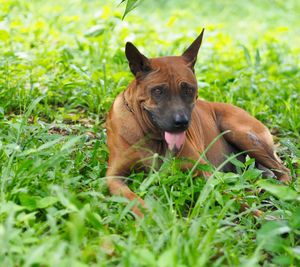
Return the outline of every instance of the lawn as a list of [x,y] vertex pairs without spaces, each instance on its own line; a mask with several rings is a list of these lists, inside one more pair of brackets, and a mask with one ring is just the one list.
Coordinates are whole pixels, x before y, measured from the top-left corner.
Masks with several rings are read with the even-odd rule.
[[[299,178],[300,170],[300,4],[299,0],[207,1],[144,1],[122,20],[126,3],[119,5],[119,1],[88,0],[42,1],[0,0],[0,213],[0,266],[181,266],[300,266],[300,182]],[[123,90],[133,78],[124,55],[125,41],[132,41],[144,53],[150,57],[181,54],[204,27],[206,29],[196,68],[200,97],[212,101],[231,103],[243,108],[270,128],[275,140],[278,153],[293,175],[293,183],[284,186],[272,178],[262,178],[261,172],[254,168],[254,159],[247,158],[245,164],[235,161],[239,173],[223,173],[215,170],[209,179],[191,179],[191,174],[180,172],[176,158],[166,158],[162,167],[148,174],[132,173],[128,179],[130,187],[145,199],[149,210],[143,221],[135,220],[130,210],[132,204],[119,197],[110,197],[104,180],[108,153],[106,142],[105,118],[116,95]],[[261,210],[261,216],[256,218],[257,210]]]

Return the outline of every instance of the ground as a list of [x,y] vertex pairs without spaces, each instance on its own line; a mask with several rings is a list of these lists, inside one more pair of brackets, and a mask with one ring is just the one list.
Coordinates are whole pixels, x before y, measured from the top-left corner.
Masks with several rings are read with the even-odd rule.
[[[151,1],[144,1],[121,21],[126,3],[96,0],[34,1],[0,0],[0,198],[0,266],[300,266],[300,184],[299,180],[300,130],[300,48],[300,2],[295,0],[281,1],[200,1]],[[201,30],[205,26],[205,36],[196,67],[200,97],[212,101],[231,103],[243,108],[270,128],[277,146],[278,154],[292,173],[293,181],[290,185],[283,185],[270,178],[263,178],[249,157],[244,165],[232,159],[239,169],[237,174],[214,171],[211,179],[192,179],[192,174],[179,172],[176,159],[168,158],[160,170],[154,170],[149,174],[133,173],[128,179],[131,188],[146,200],[149,210],[143,221],[136,221],[130,210],[132,204],[119,197],[110,197],[104,179],[108,155],[104,124],[106,116],[115,96],[124,89],[132,79],[124,53],[125,41],[133,41],[146,56],[180,55]],[[206,169],[210,166],[197,166]]]

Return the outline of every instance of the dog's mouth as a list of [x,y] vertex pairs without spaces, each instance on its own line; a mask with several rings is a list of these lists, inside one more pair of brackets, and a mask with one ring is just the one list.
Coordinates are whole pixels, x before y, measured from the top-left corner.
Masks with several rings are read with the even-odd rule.
[[175,152],[177,151],[178,152],[182,147],[184,143],[186,135],[186,130],[188,127],[189,126],[182,128],[184,129],[172,129],[172,131],[169,131],[160,127],[160,124],[156,119],[154,115],[150,110],[146,109],[145,109],[147,112],[151,121],[154,124],[163,131],[165,141],[166,141],[169,150]]
[[164,132],[164,137],[166,142],[167,142],[169,150],[173,151],[175,150],[179,151],[182,147],[184,143],[185,139],[186,132],[184,130],[183,132],[173,133],[168,132]]

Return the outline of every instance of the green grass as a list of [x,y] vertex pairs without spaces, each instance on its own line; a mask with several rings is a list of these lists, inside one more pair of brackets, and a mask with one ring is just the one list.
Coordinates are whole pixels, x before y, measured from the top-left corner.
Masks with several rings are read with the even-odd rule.
[[[141,5],[121,20],[125,6],[112,1],[32,1],[0,0],[0,252],[0,266],[300,266],[300,185],[299,181],[300,135],[300,97],[299,0],[283,1],[206,1],[193,1],[188,5],[183,1],[143,1]],[[207,28],[196,68],[199,85],[199,96],[208,100],[232,103],[245,109],[268,126],[275,136],[279,154],[291,171],[294,178],[292,185],[284,186],[271,179],[263,179],[251,159],[240,165],[238,174],[215,172],[209,180],[195,179],[179,170],[175,159],[166,159],[160,170],[153,170],[150,174],[134,173],[129,177],[130,187],[146,200],[149,211],[143,221],[135,221],[130,210],[132,204],[119,197],[110,197],[104,179],[108,155],[104,125],[106,115],[116,95],[125,88],[132,78],[124,54],[124,43],[130,39],[148,56],[180,54],[203,28]],[[263,217],[255,218],[252,213],[257,209],[264,211]],[[246,203],[250,208],[242,209]]]

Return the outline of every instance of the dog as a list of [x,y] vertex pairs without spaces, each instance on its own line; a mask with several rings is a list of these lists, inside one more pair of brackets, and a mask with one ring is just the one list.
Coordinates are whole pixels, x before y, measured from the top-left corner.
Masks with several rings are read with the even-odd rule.
[[[224,103],[215,103],[198,99],[197,84],[194,67],[196,62],[198,52],[202,42],[204,32],[204,28],[201,33],[181,56],[170,56],[147,59],[131,42],[126,42],[125,53],[128,60],[130,69],[135,78],[126,89],[117,96],[109,112],[106,123],[107,135],[107,141],[109,152],[108,166],[106,174],[107,183],[111,194],[124,196],[131,201],[135,199],[136,203],[132,210],[138,217],[144,217],[140,207],[145,207],[144,201],[128,188],[123,178],[131,173],[132,168],[141,167],[147,168],[151,163],[148,159],[156,153],[164,157],[170,150],[176,157],[189,159],[203,163],[207,162],[199,156],[205,151],[207,160],[216,167],[223,163],[230,154],[246,151],[249,156],[255,159],[257,164],[263,169],[271,170],[280,181],[289,182],[291,178],[289,169],[284,166],[274,150],[272,137],[266,126],[239,107]],[[235,171],[235,167],[229,162],[222,167],[223,172]],[[180,167],[185,170],[191,168],[193,163],[184,161]],[[195,175],[207,177],[210,173],[200,172]],[[239,159],[244,160],[240,155]]]

